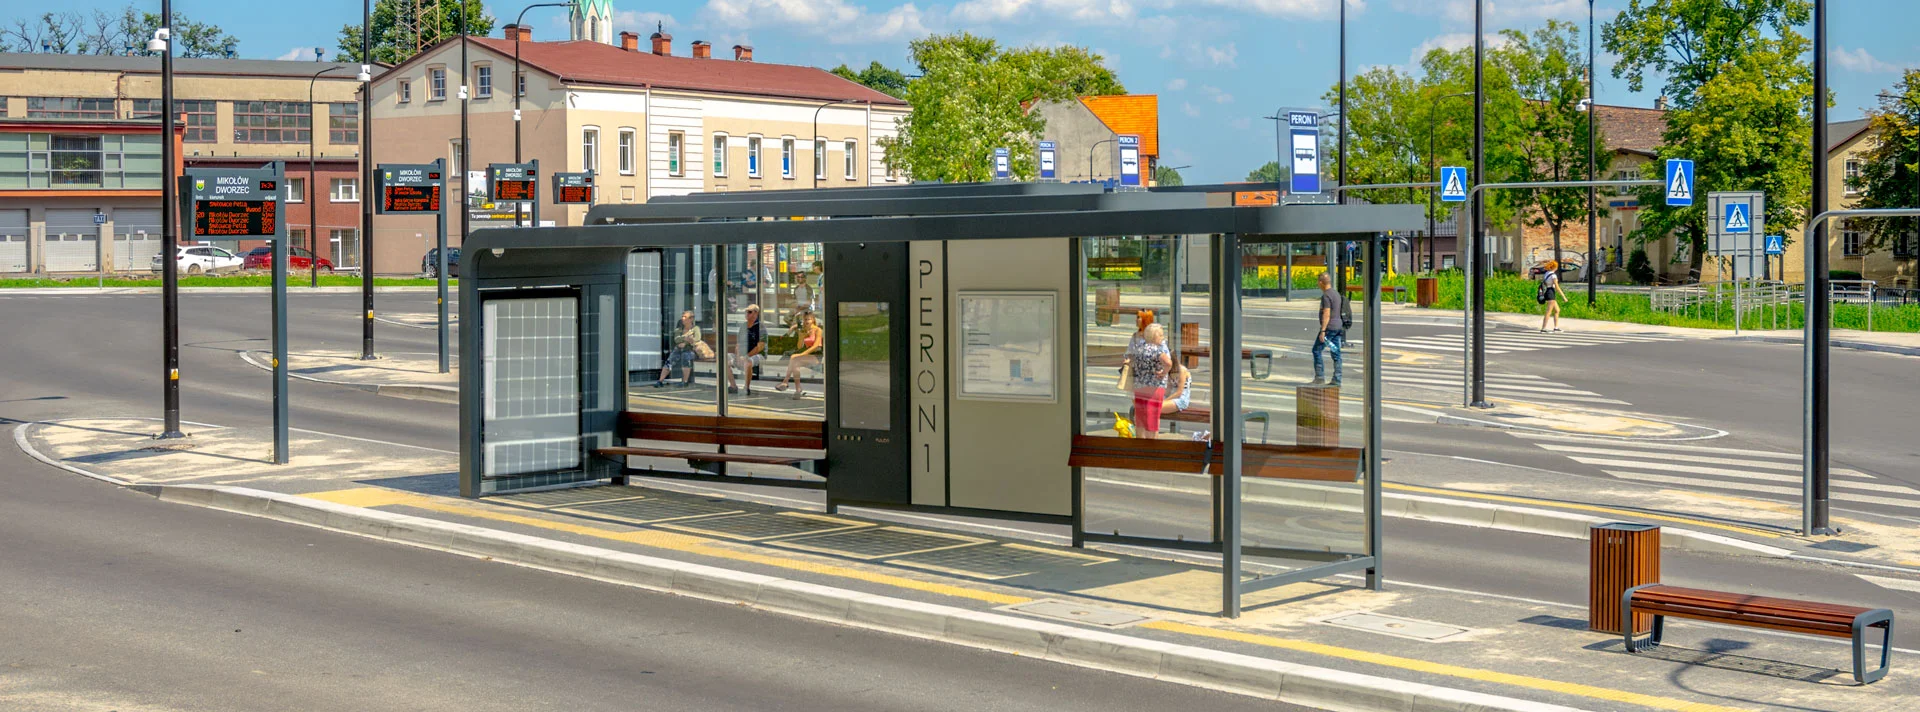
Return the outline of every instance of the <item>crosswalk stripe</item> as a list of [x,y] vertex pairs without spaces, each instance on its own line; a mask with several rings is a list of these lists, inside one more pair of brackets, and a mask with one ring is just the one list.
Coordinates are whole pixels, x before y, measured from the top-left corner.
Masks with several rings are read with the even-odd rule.
[[[1801,455],[1794,453],[1778,453],[1749,449],[1731,448],[1646,441],[1633,441],[1629,447],[1638,449],[1675,450],[1673,451],[1731,454],[1758,457],[1784,459],[1797,461],[1801,459]],[[1514,431],[1509,434],[1523,439],[1583,443],[1615,442],[1610,440],[1555,434]],[[1647,453],[1651,456],[1657,453]]]
[[[1410,366],[1402,364],[1388,363],[1382,365],[1383,373],[1430,374],[1436,377],[1451,377],[1456,381],[1460,380],[1462,373],[1459,368],[1437,368]],[[1485,377],[1490,381],[1549,382],[1545,377],[1531,374],[1503,373],[1488,372]]]
[[[1714,465],[1728,465],[1797,472],[1801,470],[1801,464],[1792,462],[1757,461],[1733,458],[1662,452],[1664,453],[1649,453],[1665,460]],[[1625,454],[1641,454],[1618,449],[1539,444],[1539,447],[1552,451],[1617,456]]]
[[[1488,383],[1489,390],[1496,390],[1565,395],[1600,396],[1600,394],[1580,389]],[[1461,383],[1460,379],[1444,380],[1446,379],[1416,378],[1395,375],[1390,373],[1382,373],[1382,379],[1386,381],[1397,382],[1430,383],[1457,386]]]
[[[1702,487],[1724,489],[1746,492],[1798,496],[1803,495],[1800,487],[1787,487],[1738,482],[1705,481],[1694,478],[1675,477],[1628,472],[1604,471],[1610,475],[1631,480],[1691,487]],[[1910,509],[1920,508],[1920,499],[1904,499],[1840,492],[1836,492],[1833,498],[1841,501],[1877,504]],[[1837,489],[1844,487],[1837,483],[1833,486]]]
[[[1796,474],[1751,471],[1691,465],[1608,458],[1574,457],[1569,458],[1577,462],[1602,466],[1623,467],[1646,470],[1707,475],[1752,480],[1798,482],[1802,481],[1802,475]],[[1868,490],[1920,495],[1920,491],[1905,486],[1879,484],[1853,481],[1870,478],[1862,477],[1841,477],[1833,479],[1832,486]]]

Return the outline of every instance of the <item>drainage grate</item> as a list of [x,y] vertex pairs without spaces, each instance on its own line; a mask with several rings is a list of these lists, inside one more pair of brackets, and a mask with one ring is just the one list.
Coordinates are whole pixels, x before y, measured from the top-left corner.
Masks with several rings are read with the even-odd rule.
[[990,540],[892,527],[811,536],[769,543],[774,546],[818,552],[866,560],[884,559],[912,554],[983,544]]
[[1444,624],[1373,613],[1350,613],[1323,620],[1323,624],[1417,640],[1435,642],[1466,633],[1470,629]]
[[756,541],[860,528],[871,525],[861,522],[807,514],[806,513],[753,513],[701,519],[662,525],[662,528],[674,529],[745,541]]
[[499,500],[513,504],[546,508],[553,507],[573,506],[588,503],[641,498],[640,494],[632,487],[616,486],[591,486],[549,490],[498,496]]
[[563,510],[630,522],[645,524],[697,517],[737,513],[741,511],[724,504],[715,504],[704,501],[663,498],[647,498],[635,500],[624,500],[596,503],[563,508]]
[[1124,611],[1088,606],[1082,604],[1051,600],[1040,600],[1006,607],[1000,609],[1048,618],[1105,627],[1123,627],[1148,620],[1149,618]]
[[994,546],[973,547],[927,552],[891,560],[890,563],[928,570],[994,580],[1024,575],[1048,569],[1072,566],[1086,566],[1114,561],[1110,558],[1057,552],[1039,548],[1013,544],[1003,544]]

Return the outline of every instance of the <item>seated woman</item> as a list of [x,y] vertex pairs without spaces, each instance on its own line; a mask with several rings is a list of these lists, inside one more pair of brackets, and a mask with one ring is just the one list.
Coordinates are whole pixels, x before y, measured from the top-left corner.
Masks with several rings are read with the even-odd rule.
[[1169,412],[1181,412],[1191,407],[1191,394],[1192,376],[1190,371],[1183,365],[1175,364],[1174,371],[1169,378],[1168,393],[1177,394],[1163,401],[1163,414]]
[[793,398],[797,400],[804,396],[803,386],[798,377],[801,369],[818,368],[820,362],[819,353],[824,341],[823,329],[819,326],[812,311],[802,311],[797,343],[800,350],[789,357],[785,376],[775,389],[783,391],[791,384],[794,388]]
[[694,377],[693,364],[697,354],[697,349],[702,343],[702,334],[700,328],[696,325],[692,311],[686,311],[681,314],[677,331],[668,357],[666,366],[662,368],[656,387],[665,387],[673,370],[677,367],[685,373],[680,385],[692,385]]

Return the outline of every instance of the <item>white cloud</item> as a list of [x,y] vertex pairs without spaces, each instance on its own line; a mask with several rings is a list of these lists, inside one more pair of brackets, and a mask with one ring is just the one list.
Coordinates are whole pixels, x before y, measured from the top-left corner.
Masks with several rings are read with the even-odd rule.
[[1865,48],[1857,48],[1851,51],[1843,47],[1837,47],[1829,53],[1831,61],[1848,71],[1864,73],[1882,73],[1897,72],[1902,70],[1901,66],[1875,58]]
[[[1585,19],[1588,10],[1586,0],[1485,0],[1484,9],[1487,20],[1503,25],[1512,24],[1530,24],[1547,19]],[[1431,16],[1437,15],[1455,23],[1469,23],[1473,20],[1474,0],[1393,0],[1389,8],[1396,12]]]
[[1169,81],[1166,86],[1167,91],[1174,92],[1186,90],[1189,81],[1184,78],[1176,78]]
[[1231,103],[1235,100],[1231,94],[1217,87],[1206,85],[1202,85],[1200,88],[1201,93],[1217,103],[1224,104]]
[[1236,66],[1237,54],[1237,48],[1234,42],[1229,42],[1224,45],[1207,45],[1202,48],[1203,55],[1214,65],[1231,68]]
[[275,58],[284,61],[315,61],[315,56],[314,47],[296,47]]
[[1201,116],[1202,112],[1190,102],[1182,102],[1182,110],[1184,114],[1190,117],[1197,117]]
[[645,38],[659,28],[664,28],[668,34],[672,34],[679,22],[671,15],[655,12],[629,11],[618,11],[614,13],[613,20],[616,31],[633,31]]
[[822,36],[835,43],[887,41],[923,36],[929,32],[918,7],[911,3],[900,5],[876,15],[865,6],[852,4],[844,0],[709,0],[699,14],[706,26],[714,29],[738,31],[764,27]]
[[[1416,45],[1410,54],[1406,68],[1418,67],[1422,58],[1432,50],[1437,49],[1452,51],[1471,47],[1473,43],[1473,36],[1471,32],[1463,33],[1447,33],[1430,38]],[[1489,34],[1484,41],[1488,50],[1504,46],[1509,42],[1504,36]]]
[[983,23],[1007,22],[1031,19],[1036,16],[1058,17],[1080,23],[1111,23],[1128,21],[1136,16],[1133,0],[964,0],[953,7],[951,17],[958,22]]
[[[1251,10],[1268,16],[1294,18],[1324,18],[1337,16],[1339,0],[1162,0],[1163,4],[1170,6],[1195,4],[1237,10]],[[1366,6],[1365,0],[1346,0],[1350,16],[1353,12],[1364,10]]]

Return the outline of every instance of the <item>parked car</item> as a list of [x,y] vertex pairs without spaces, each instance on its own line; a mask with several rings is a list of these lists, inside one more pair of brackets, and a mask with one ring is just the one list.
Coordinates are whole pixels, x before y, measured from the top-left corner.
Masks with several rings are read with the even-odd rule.
[[[319,270],[330,273],[334,272],[334,266],[328,259],[316,256],[305,248],[289,246],[288,267],[289,271],[299,271],[312,270],[317,261]],[[268,246],[261,246],[253,249],[245,255],[244,268],[270,270],[272,266],[273,249]]]
[[[428,277],[437,277],[438,248],[431,248],[423,255],[421,272]],[[458,278],[460,269],[461,249],[457,247],[450,247],[447,254],[448,274],[449,278]]]
[[[220,247],[204,245],[181,245],[176,247],[177,270],[181,273],[193,275],[229,272],[240,269],[243,262],[241,257]],[[162,255],[156,254],[152,259],[152,271],[159,272],[163,270]]]

